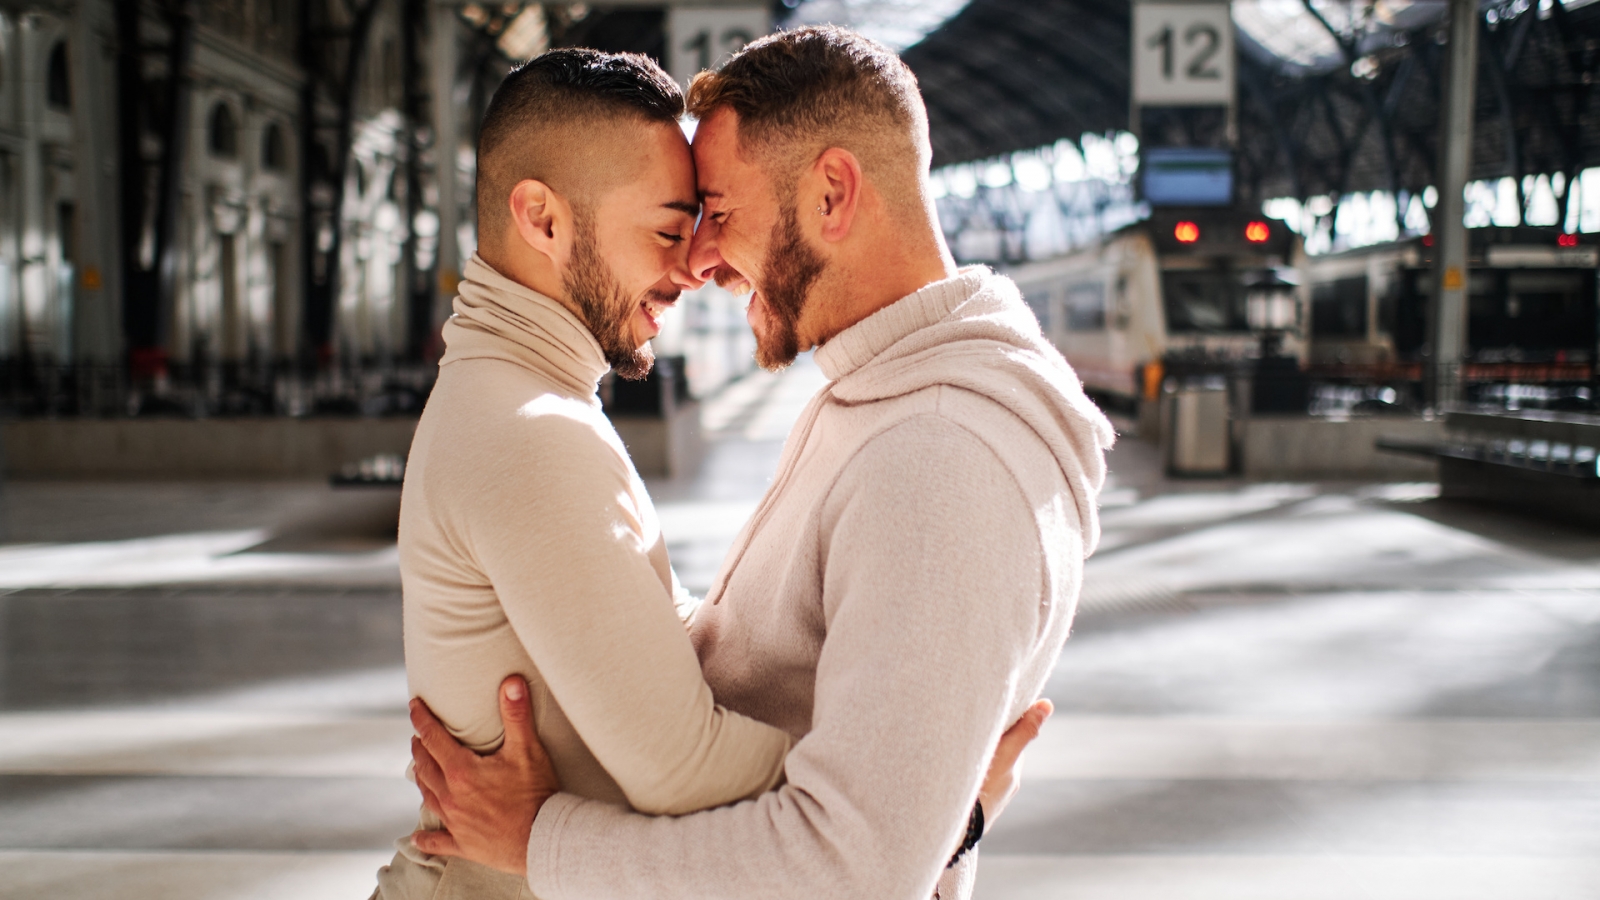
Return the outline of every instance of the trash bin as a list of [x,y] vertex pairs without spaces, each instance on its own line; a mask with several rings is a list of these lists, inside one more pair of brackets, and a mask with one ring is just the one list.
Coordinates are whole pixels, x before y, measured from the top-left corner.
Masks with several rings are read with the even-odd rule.
[[1164,432],[1167,468],[1170,474],[1182,476],[1220,476],[1228,473],[1230,441],[1228,393],[1225,380],[1220,376],[1210,379],[1184,382],[1174,387],[1169,397],[1170,419]]

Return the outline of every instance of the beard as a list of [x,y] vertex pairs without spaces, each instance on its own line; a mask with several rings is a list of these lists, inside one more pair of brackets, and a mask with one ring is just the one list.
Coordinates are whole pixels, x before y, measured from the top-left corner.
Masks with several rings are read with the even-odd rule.
[[827,265],[818,252],[804,241],[800,231],[796,206],[791,203],[782,208],[778,222],[773,226],[762,271],[763,282],[761,298],[768,311],[766,334],[757,334],[756,362],[764,368],[775,372],[793,363],[801,348],[797,327],[813,286]]
[[591,217],[585,212],[574,209],[575,235],[572,260],[563,282],[567,295],[580,311],[585,324],[600,346],[604,358],[619,377],[629,380],[644,380],[648,375],[655,360],[652,345],[634,346],[628,324],[635,306],[622,290],[614,273],[601,257],[598,251],[596,231]]

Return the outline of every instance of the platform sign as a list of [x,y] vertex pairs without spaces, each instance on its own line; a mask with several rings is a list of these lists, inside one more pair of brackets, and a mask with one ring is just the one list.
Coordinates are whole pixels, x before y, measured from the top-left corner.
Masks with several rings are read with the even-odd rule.
[[746,44],[771,32],[771,15],[768,6],[674,7],[669,7],[667,27],[669,73],[681,84],[686,85],[701,70],[715,69]]
[[1235,95],[1236,51],[1229,3],[1136,2],[1133,6],[1132,63],[1134,104],[1151,106],[1232,105]]
[[1153,206],[1227,206],[1233,203],[1233,164],[1231,152],[1224,149],[1151,147],[1144,150],[1141,163],[1142,191],[1145,200]]

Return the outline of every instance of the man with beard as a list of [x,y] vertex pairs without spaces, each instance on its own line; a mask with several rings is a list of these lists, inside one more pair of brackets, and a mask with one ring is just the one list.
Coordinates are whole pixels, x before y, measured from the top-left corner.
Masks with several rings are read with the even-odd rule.
[[958,270],[943,240],[928,183],[930,156],[926,113],[912,74],[892,52],[845,29],[803,28],[758,40],[691,85],[688,108],[700,119],[693,148],[703,209],[691,256],[695,274],[752,295],[748,314],[764,366],[783,366],[808,347],[829,379],[792,430],[772,485],[733,547],[690,628],[702,668],[719,702],[794,736],[784,784],[750,801],[675,818],[645,816],[560,791],[533,738],[525,705],[504,703],[507,748],[485,759],[465,752],[415,704],[417,782],[447,830],[414,835],[417,845],[523,874],[539,898],[860,898],[903,900],[970,895],[975,853],[945,862],[982,831],[982,817],[968,818],[989,755],[1003,731],[1041,692],[1069,631],[1086,557],[1097,540],[1096,501],[1112,431],[1009,281],[980,266]]
[[[558,49],[512,72],[492,98],[481,129],[478,172],[479,244],[443,332],[447,352],[409,453],[399,535],[408,677],[412,694],[428,703],[453,736],[476,752],[494,751],[504,739],[497,695],[508,674],[543,738],[553,769],[567,791],[595,802],[657,814],[687,813],[760,794],[780,781],[789,733],[716,705],[673,602],[681,597],[649,497],[595,393],[608,366],[624,378],[643,378],[653,362],[648,342],[682,289],[703,284],[688,271],[688,245],[698,207],[689,148],[677,122],[684,104],[676,84],[646,57]],[[464,860],[430,856],[403,840],[392,863],[379,872],[377,896],[389,900],[526,897],[525,881]],[[997,754],[1002,791],[1016,752]],[[1037,732],[1031,724],[1013,734],[1016,750]],[[439,821],[424,810],[421,829],[439,828]]]
[[[643,57],[565,50],[546,54],[512,73],[494,95],[483,122],[479,148],[479,243],[442,334],[447,348],[408,458],[399,535],[408,681],[464,744],[478,751],[494,750],[503,740],[497,697],[502,679],[514,672],[526,678],[534,716],[563,785],[580,796],[655,813],[684,813],[758,794],[778,782],[790,738],[780,730],[715,706],[673,603],[680,594],[650,500],[595,392],[608,366],[624,378],[643,378],[653,362],[648,342],[682,289],[701,284],[687,271],[687,248],[698,207],[687,143],[678,125],[683,96],[669,77]],[[526,897],[523,881],[465,861],[429,857],[402,840],[393,863],[379,873],[378,897]],[[422,828],[438,827],[424,811]]]

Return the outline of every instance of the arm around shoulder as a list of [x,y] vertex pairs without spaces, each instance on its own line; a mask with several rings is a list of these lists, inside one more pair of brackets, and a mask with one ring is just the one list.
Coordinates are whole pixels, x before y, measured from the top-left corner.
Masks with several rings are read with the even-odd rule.
[[781,779],[789,738],[785,733],[716,706],[668,590],[647,555],[660,536],[648,533],[627,465],[594,422],[576,416],[547,416],[521,424],[521,460],[497,490],[484,492],[470,540],[516,634],[580,737],[640,812],[677,814],[728,803],[765,790]]
[[829,495],[823,519],[825,642],[818,662],[813,727],[788,757],[786,785],[749,803],[670,820],[650,820],[559,795],[538,816],[530,843],[529,880],[538,896],[549,898],[640,895],[670,898],[817,897],[926,898],[959,842],[995,742],[1028,697],[1018,697],[1018,675],[1041,648],[1041,553],[1032,509],[998,457],[973,433],[933,417],[908,422],[873,440],[845,469]]

